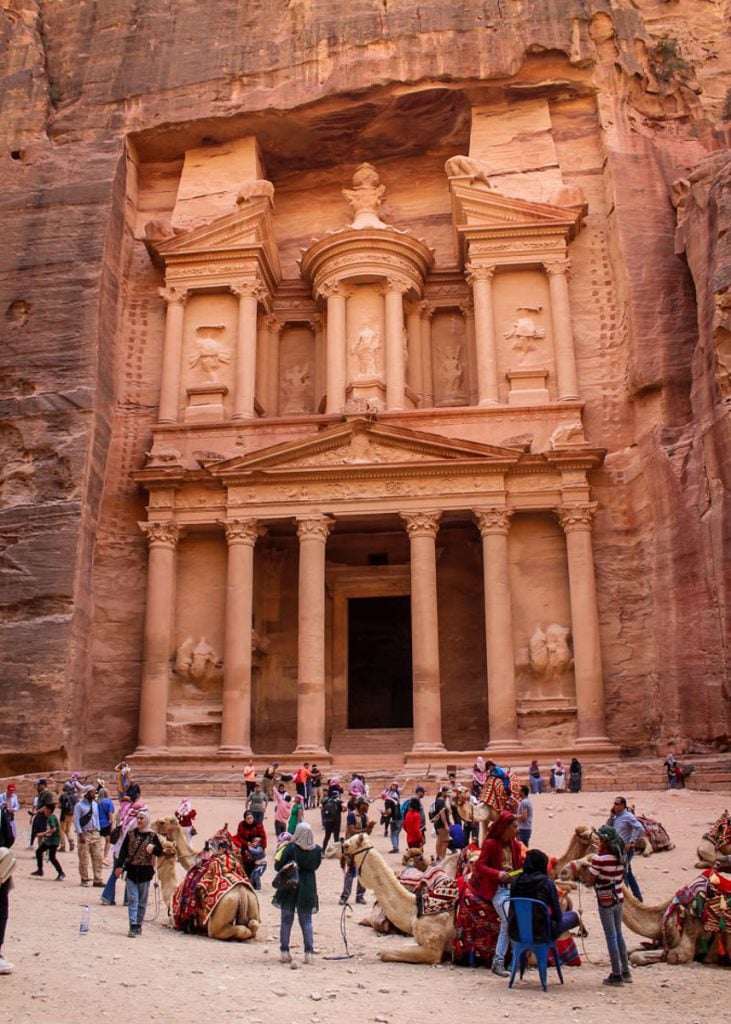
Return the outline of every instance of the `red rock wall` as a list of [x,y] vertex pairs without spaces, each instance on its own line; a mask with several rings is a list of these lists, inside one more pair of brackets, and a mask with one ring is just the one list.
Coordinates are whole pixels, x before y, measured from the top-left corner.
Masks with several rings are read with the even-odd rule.
[[[153,304],[126,293],[129,261],[142,259],[130,229],[137,183],[124,146],[129,135],[167,161],[207,136],[236,137],[259,111],[290,111],[320,101],[322,119],[340,93],[378,95],[401,83],[455,82],[518,102],[519,95],[560,95],[569,80],[595,98],[602,135],[610,265],[617,284],[617,314],[606,339],[617,346],[622,395],[587,409],[587,437],[610,451],[595,488],[602,507],[595,539],[611,737],[631,750],[644,750],[674,735],[702,744],[720,740],[728,732],[728,514],[724,515],[729,483],[728,377],[719,366],[728,355],[728,163],[705,164],[688,199],[686,258],[675,254],[671,187],[729,135],[719,123],[731,79],[723,3],[556,0],[466,0],[459,5],[391,0],[362,5],[323,0],[217,1],[213,18],[204,22],[198,0],[5,1],[2,12],[3,65],[0,151],[3,172],[0,304],[3,328],[0,373],[0,571],[5,727],[0,737],[0,764],[14,771],[125,753],[134,745],[146,552],[135,526],[143,501],[121,469],[144,454],[139,441],[155,410],[142,355],[125,347],[120,311],[134,301],[139,331],[155,330]],[[379,129],[392,137],[409,103],[393,99]],[[139,380],[136,402],[119,405],[120,374]],[[331,120],[334,139],[347,125],[339,114]],[[566,117],[567,137],[584,129]]]

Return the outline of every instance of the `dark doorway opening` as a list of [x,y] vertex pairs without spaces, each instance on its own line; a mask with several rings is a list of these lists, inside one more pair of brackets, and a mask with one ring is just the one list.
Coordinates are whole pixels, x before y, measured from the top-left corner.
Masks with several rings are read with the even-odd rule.
[[348,728],[410,728],[413,724],[412,691],[411,628],[410,597],[351,598],[348,602]]

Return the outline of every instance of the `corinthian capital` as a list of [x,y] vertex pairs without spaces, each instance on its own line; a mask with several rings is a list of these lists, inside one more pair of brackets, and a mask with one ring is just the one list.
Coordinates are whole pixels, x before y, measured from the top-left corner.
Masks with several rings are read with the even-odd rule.
[[185,306],[189,294],[188,289],[175,286],[158,288],[158,294],[168,306],[177,303]]
[[139,522],[138,526],[146,535],[149,547],[168,547],[174,549],[183,532],[174,520],[159,521]]
[[597,502],[557,507],[554,511],[564,532],[583,530],[591,530],[593,521],[598,507]]
[[245,281],[229,287],[232,294],[239,298],[255,298],[257,302],[261,302],[267,297],[268,293],[264,285],[257,279],[252,281]]
[[400,517],[404,521],[409,538],[420,537],[427,537],[436,538],[440,519],[442,514],[441,511],[423,511],[425,512],[404,513],[400,513]]
[[334,526],[334,522],[329,516],[322,515],[296,517],[297,534],[300,541],[310,539],[320,540],[325,543],[329,533]]
[[398,276],[392,275],[387,277],[385,284],[385,291],[390,292],[397,292],[403,295],[411,289],[412,283],[405,278]]
[[555,259],[543,261],[543,266],[548,276],[568,276],[570,268],[570,261],[566,258],[559,258]]
[[473,514],[481,534],[484,537],[488,535],[500,534],[507,535],[510,528],[510,521],[515,511],[501,506],[478,509],[473,509]]
[[273,315],[271,315],[264,318],[263,322],[266,329],[270,334],[279,334],[282,330],[284,326],[284,321]]
[[326,299],[332,296],[340,296],[347,299],[352,293],[353,289],[342,281],[330,281],[322,284],[317,287],[317,291],[319,295]]
[[226,539],[228,544],[242,543],[254,546],[258,537],[262,536],[266,533],[266,529],[260,525],[256,519],[230,519],[223,521],[219,521],[225,530]]
[[467,263],[465,270],[465,275],[468,282],[472,287],[477,281],[491,281],[495,273],[496,268],[495,265],[478,265],[471,263]]

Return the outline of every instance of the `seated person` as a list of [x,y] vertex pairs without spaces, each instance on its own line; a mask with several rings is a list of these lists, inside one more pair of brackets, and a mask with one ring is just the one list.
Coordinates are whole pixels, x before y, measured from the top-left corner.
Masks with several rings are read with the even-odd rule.
[[[539,931],[537,927],[539,920],[534,913],[534,937],[537,942],[548,941],[555,939],[565,932],[579,924],[579,915],[574,911],[561,911],[558,894],[555,884],[547,875],[548,858],[545,853],[537,849],[531,849],[527,853],[521,874],[517,876],[512,887],[511,898],[527,898],[541,901],[548,906],[551,924],[551,936],[546,936],[543,930]],[[513,938],[514,926],[509,929]],[[514,935],[517,939],[517,930]]]

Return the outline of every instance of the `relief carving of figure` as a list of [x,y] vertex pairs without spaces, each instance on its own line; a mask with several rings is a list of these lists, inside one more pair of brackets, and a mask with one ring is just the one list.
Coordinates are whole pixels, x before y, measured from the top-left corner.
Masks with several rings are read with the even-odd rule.
[[358,365],[357,379],[371,378],[378,376],[377,353],[380,347],[380,333],[369,323],[365,323],[362,328],[357,338],[351,345],[350,350],[352,355],[357,359]]
[[461,395],[464,379],[464,373],[461,361],[461,346],[455,348],[447,349],[442,352],[439,367],[439,377],[444,389],[445,394],[450,397],[452,396]]
[[488,187],[490,187],[489,177],[490,170],[487,165],[476,159],[465,155],[456,155],[446,161],[444,168],[448,178],[457,177],[468,177],[471,185],[476,181],[481,181]]
[[214,326],[201,326],[196,329],[196,335],[197,351],[192,354],[189,360],[189,365],[194,369],[198,368],[207,379],[213,379],[221,365],[230,364],[230,353],[221,345],[221,340],[225,332],[225,328],[222,324]]
[[503,333],[503,337],[507,340],[511,340],[513,349],[521,359],[535,350],[537,341],[545,338],[546,330],[538,326],[532,318],[527,316],[519,316],[513,324],[511,328]]
[[377,170],[369,163],[362,163],[357,167],[352,179],[353,189],[343,189],[342,193],[349,204],[353,213],[353,221],[350,226],[357,229],[369,227],[383,228],[388,226],[378,218],[378,208],[382,204],[385,191],[385,186],[380,183],[380,179]]
[[299,364],[287,368],[283,373],[281,382],[282,402],[281,409],[282,413],[303,412],[307,411],[307,407],[311,380],[311,373],[309,367]]
[[179,646],[175,655],[174,672],[186,685],[188,692],[203,695],[209,691],[215,683],[219,683],[222,679],[223,661],[203,637],[196,643],[192,637],[187,637]]
[[573,668],[573,660],[568,644],[569,629],[553,622],[544,631],[538,622],[529,640],[529,650],[530,664],[534,675],[545,681],[553,680]]
[[552,432],[550,439],[550,447],[553,449],[563,445],[586,444],[582,424],[579,420],[567,423],[561,424]]

